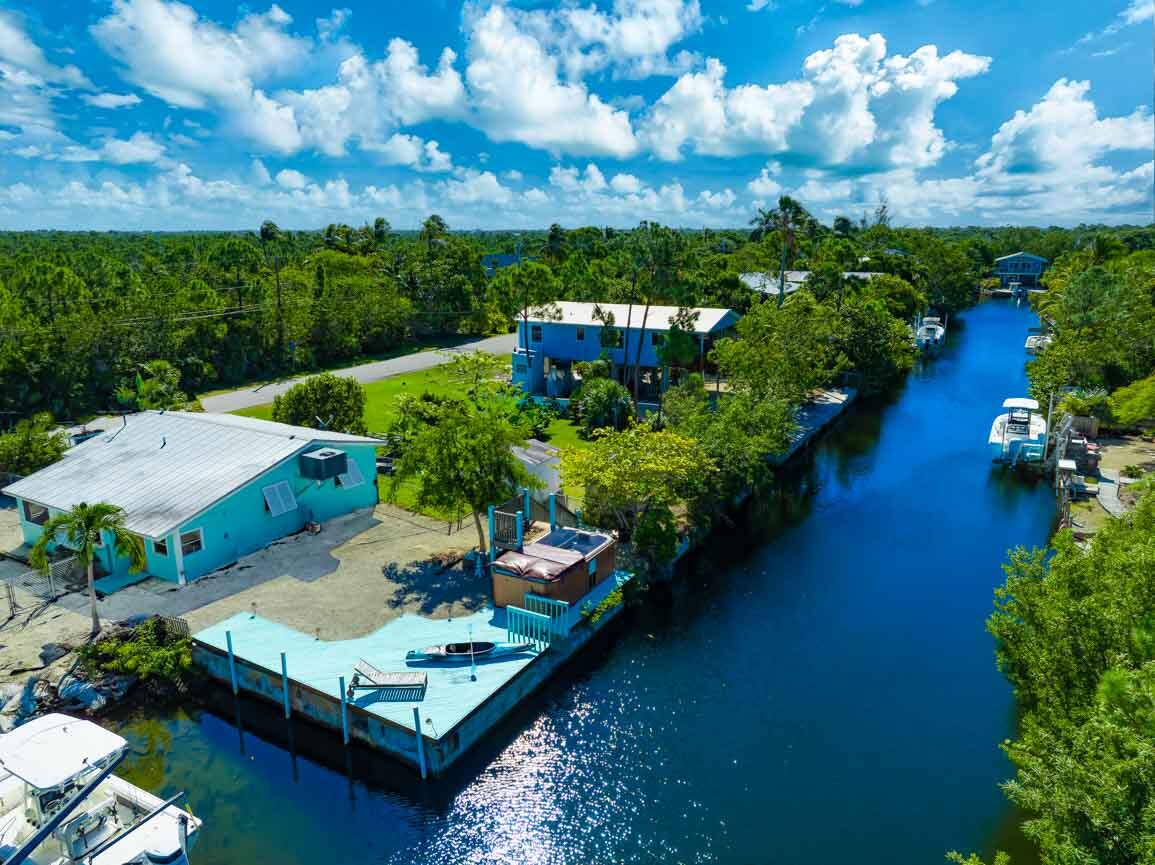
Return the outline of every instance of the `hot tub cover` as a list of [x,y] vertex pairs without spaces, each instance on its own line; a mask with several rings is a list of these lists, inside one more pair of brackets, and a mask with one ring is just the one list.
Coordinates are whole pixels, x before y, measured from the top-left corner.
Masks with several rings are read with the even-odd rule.
[[507,551],[500,556],[494,564],[499,570],[514,576],[551,582],[559,580],[568,569],[583,560],[583,556],[577,552],[532,544],[526,544],[523,552]]

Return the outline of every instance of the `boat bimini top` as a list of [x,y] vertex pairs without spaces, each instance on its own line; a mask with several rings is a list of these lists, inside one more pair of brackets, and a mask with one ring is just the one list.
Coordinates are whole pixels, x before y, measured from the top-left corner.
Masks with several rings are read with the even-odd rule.
[[60,787],[78,776],[109,765],[117,760],[127,747],[126,740],[90,721],[73,718],[59,713],[52,713],[32,720],[0,737],[0,769],[21,779],[33,788],[44,790]]
[[1002,407],[1008,409],[1021,409],[1029,411],[1039,411],[1039,404],[1036,400],[1029,398],[1020,398],[1008,398],[1003,401]]

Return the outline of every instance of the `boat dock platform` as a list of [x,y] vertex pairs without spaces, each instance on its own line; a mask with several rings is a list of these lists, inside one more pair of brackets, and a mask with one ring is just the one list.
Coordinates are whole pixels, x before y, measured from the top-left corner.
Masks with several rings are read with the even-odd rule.
[[[619,591],[634,575],[619,570],[599,584],[576,606],[527,595],[526,608],[484,609],[466,617],[434,619],[408,614],[388,622],[372,633],[356,639],[325,641],[253,614],[239,613],[193,635],[193,661],[213,678],[233,689],[282,706],[286,718],[297,716],[337,732],[346,744],[356,739],[418,770],[423,777],[440,775],[583,648],[622,611]],[[406,652],[432,645],[467,642],[531,643],[530,650],[485,660],[440,662],[406,660]],[[425,674],[425,685],[348,691],[357,664],[363,660],[381,671]]]

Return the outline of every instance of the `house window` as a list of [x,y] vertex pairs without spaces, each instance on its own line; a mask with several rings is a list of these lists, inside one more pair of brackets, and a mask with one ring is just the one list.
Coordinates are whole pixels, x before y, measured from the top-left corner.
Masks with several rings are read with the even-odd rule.
[[203,550],[203,533],[199,528],[191,531],[181,533],[180,538],[182,555],[190,555]]
[[575,333],[576,337],[576,341],[582,342],[585,338],[585,331],[584,327],[577,327]]
[[531,325],[531,333],[530,337],[532,342],[542,342],[542,329],[541,325]]
[[655,347],[662,346],[664,334],[657,332],[651,332],[651,345]]
[[26,501],[23,504],[25,518],[27,522],[38,525],[43,525],[47,522],[49,517],[47,508]]
[[152,547],[155,554],[161,556],[168,557],[168,548],[167,539],[161,539],[152,541]]

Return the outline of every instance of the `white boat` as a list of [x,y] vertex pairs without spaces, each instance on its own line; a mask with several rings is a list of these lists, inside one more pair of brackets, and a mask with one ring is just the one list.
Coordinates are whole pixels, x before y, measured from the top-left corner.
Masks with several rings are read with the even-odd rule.
[[994,419],[989,435],[988,444],[992,460],[1014,464],[1021,462],[1033,462],[1042,460],[1047,430],[1047,421],[1039,412],[1039,405],[1036,400],[1028,398],[1007,398],[1003,403],[1004,412]]
[[91,722],[56,713],[37,718],[0,737],[0,864],[19,865],[188,865],[188,853],[202,821],[173,804],[179,796],[163,800],[111,773],[129,750],[127,740]]
[[928,316],[921,319],[915,331],[915,344],[921,351],[925,352],[934,350],[941,346],[945,340],[946,328],[942,319],[936,316]]
[[1048,346],[1052,341],[1052,337],[1048,334],[1033,334],[1028,336],[1025,342],[1025,348],[1028,353],[1033,354],[1037,354]]

